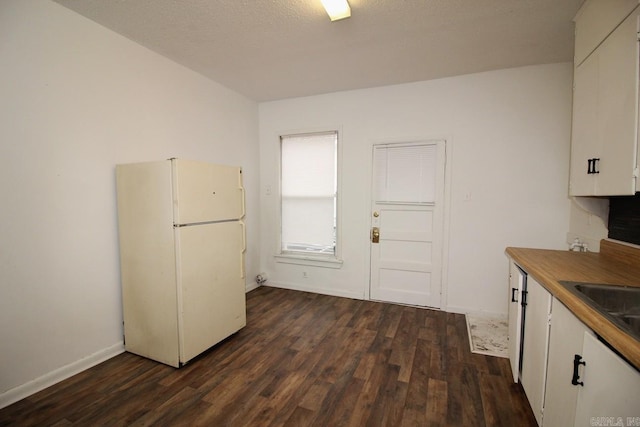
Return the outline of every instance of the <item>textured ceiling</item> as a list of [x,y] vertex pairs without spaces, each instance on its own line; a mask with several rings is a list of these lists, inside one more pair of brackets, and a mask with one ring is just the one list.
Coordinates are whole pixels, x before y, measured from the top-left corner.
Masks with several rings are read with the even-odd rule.
[[349,0],[352,10],[352,18],[331,23],[318,0],[54,0],[64,6],[134,41],[257,101],[263,101],[417,81],[527,65],[571,61],[573,54],[573,17],[584,0]]

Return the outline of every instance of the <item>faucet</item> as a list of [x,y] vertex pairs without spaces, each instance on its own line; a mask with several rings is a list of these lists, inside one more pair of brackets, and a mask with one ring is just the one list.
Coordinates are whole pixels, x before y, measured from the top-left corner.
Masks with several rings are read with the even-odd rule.
[[569,250],[571,251],[586,252],[588,251],[588,247],[587,243],[585,243],[581,242],[579,238],[576,237],[573,243],[569,246]]

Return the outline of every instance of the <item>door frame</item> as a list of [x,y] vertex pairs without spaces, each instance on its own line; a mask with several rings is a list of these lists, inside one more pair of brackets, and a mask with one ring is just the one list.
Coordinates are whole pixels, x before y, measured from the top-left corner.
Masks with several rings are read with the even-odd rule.
[[[373,181],[373,157],[375,146],[382,145],[417,145],[439,141],[443,142],[444,150],[444,188],[442,208],[443,222],[441,256],[442,254],[441,277],[441,305],[440,310],[444,311],[448,311],[448,271],[450,228],[451,181],[452,166],[451,168],[453,146],[452,138],[448,136],[443,137],[414,137],[377,140],[372,141],[369,147],[369,178],[368,195],[366,198],[366,220],[362,222],[367,224],[366,234],[368,241],[368,253],[366,259],[366,265],[367,277],[364,289],[363,296],[365,300],[371,300],[370,290],[371,282],[371,246],[370,231],[373,226],[371,212],[374,179]],[[420,308],[429,308],[425,307],[420,306]]]

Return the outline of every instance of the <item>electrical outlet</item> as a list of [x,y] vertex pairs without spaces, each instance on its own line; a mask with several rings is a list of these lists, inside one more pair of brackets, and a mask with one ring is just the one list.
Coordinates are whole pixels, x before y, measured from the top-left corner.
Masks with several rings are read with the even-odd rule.
[[302,275],[304,279],[308,278],[308,273],[305,271],[303,271]]

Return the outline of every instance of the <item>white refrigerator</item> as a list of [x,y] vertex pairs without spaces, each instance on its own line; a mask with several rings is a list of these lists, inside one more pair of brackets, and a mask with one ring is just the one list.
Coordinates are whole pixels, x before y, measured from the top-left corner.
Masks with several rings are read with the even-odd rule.
[[212,346],[246,326],[244,255],[246,249],[245,227],[243,220],[245,211],[242,172],[239,167],[223,166],[200,162],[171,159],[163,161],[116,165],[118,219],[125,347],[128,351],[178,368]]

